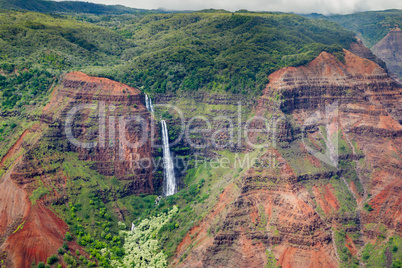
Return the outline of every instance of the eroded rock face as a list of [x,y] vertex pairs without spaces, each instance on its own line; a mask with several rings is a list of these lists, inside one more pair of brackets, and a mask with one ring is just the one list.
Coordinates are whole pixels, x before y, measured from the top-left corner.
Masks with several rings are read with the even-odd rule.
[[[120,191],[120,196],[137,193],[154,193],[154,183],[152,175],[153,166],[152,159],[154,148],[152,143],[156,142],[157,130],[152,117],[143,104],[143,97],[138,89],[132,88],[126,85],[103,78],[90,77],[82,73],[77,72],[67,74],[60,85],[53,94],[53,98],[45,108],[42,118],[52,123],[45,135],[47,142],[61,152],[78,152],[79,160],[91,162],[92,168],[101,174],[108,177],[114,176],[124,184],[124,188]],[[26,165],[18,168],[21,176],[25,177],[24,173],[33,174],[34,167]],[[139,165],[134,161],[143,159],[152,161],[146,165]],[[68,131],[71,131],[71,138],[68,137]],[[82,106],[90,104],[93,108]],[[68,128],[67,121],[71,123]],[[156,181],[156,187],[160,183]]]
[[385,62],[386,62],[388,68],[399,80],[402,76],[402,31],[398,28],[391,30],[382,40],[372,47],[372,50],[374,54]]
[[[263,267],[267,262],[267,254],[274,254],[277,264],[283,267],[338,267],[341,262],[338,250],[346,245],[352,255],[359,259],[358,249],[377,235],[365,227],[368,223],[385,225],[389,232],[401,234],[401,214],[402,142],[401,110],[402,90],[398,84],[387,75],[386,71],[377,64],[345,50],[344,62],[340,62],[336,57],[325,52],[305,66],[284,68],[270,75],[268,84],[256,108],[256,114],[262,116],[283,116],[284,123],[277,125],[280,141],[277,148],[269,150],[279,164],[273,167],[253,167],[241,178],[236,180],[224,190],[217,204],[199,226],[193,228],[179,246],[173,265],[179,267]],[[335,233],[339,230],[359,234],[355,240],[347,235],[345,245],[335,244]],[[362,208],[366,201],[375,210],[368,212]],[[328,151],[326,163],[319,157]],[[338,164],[331,165],[331,160]]]
[[[38,123],[24,133],[2,160],[0,168],[7,164],[6,171],[0,181],[0,200],[1,218],[0,222],[1,252],[0,258],[9,267],[29,267],[33,261],[37,263],[45,260],[60,248],[68,228],[67,224],[49,209],[49,205],[68,203],[68,194],[79,194],[80,188],[71,188],[70,182],[77,179],[72,171],[68,172],[63,168],[67,162],[73,159],[86,163],[106,180],[117,179],[119,187],[113,188],[94,190],[105,202],[128,195],[142,193],[154,193],[162,182],[160,177],[154,178],[152,161],[144,167],[135,165],[134,161],[140,159],[152,159],[154,149],[151,143],[157,135],[157,129],[151,130],[153,123],[152,117],[143,104],[144,100],[139,90],[104,78],[91,77],[79,72],[74,72],[65,75],[60,85],[54,89],[50,101],[41,114],[33,117]],[[32,192],[43,184],[52,189],[38,200],[30,199]],[[77,244],[71,241],[69,247],[73,250],[81,250]],[[72,142],[72,136],[76,142],[91,143],[90,148]],[[68,139],[68,118],[71,118],[71,137]],[[145,133],[153,133],[153,138],[143,137]],[[122,120],[130,117],[131,121],[124,125]],[[76,107],[81,107],[72,113]]]
[[[316,59],[304,67],[283,69],[270,76],[271,82],[265,92],[263,99],[277,90],[283,91],[284,99],[281,105],[283,111],[290,114],[297,124],[302,127],[314,110],[323,110],[325,106],[337,101],[339,113],[335,119],[339,125],[339,131],[343,141],[349,144],[351,151],[348,153],[355,156],[360,154],[364,155],[364,164],[357,164],[356,171],[361,179],[364,189],[370,193],[369,203],[380,207],[377,215],[382,217],[374,217],[375,213],[370,213],[370,219],[374,221],[379,220],[393,230],[400,229],[399,222],[401,215],[397,214],[393,205],[402,197],[399,190],[402,176],[400,158],[402,135],[402,102],[402,93],[400,85],[390,78],[381,67],[372,62],[345,51],[345,64],[339,62],[331,55],[323,53]],[[313,124],[322,126],[329,125],[324,120],[318,120]],[[384,196],[384,190],[388,200],[375,201]],[[309,133],[310,139],[314,140],[314,130]],[[367,216],[365,213],[363,219],[368,220]]]

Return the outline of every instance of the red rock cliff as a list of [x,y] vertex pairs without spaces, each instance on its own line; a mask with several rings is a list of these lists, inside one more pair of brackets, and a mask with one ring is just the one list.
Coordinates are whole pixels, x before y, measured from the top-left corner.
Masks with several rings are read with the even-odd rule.
[[[182,267],[263,267],[268,261],[267,254],[274,257],[274,263],[283,267],[337,267],[341,264],[339,249],[347,246],[353,257],[361,258],[356,250],[376,237],[376,233],[365,228],[367,223],[384,224],[390,232],[401,234],[402,164],[402,120],[401,89],[380,66],[369,60],[359,57],[348,51],[344,51],[344,63],[332,55],[324,52],[306,66],[284,68],[270,75],[270,81],[263,93],[255,113],[260,116],[283,115],[285,122],[279,126],[279,143],[276,149],[272,148],[266,154],[274,155],[279,165],[275,167],[252,167],[240,180],[235,180],[223,191],[218,203],[198,226],[193,228],[178,247],[173,266]],[[335,243],[335,232],[342,229],[352,233],[362,233],[361,238],[341,245]],[[308,146],[319,152],[330,151],[330,156],[335,157],[339,163],[337,167],[329,166],[307,151]],[[329,119],[318,116],[326,113],[326,106],[336,104],[335,115]],[[340,143],[335,147],[327,138],[323,139],[326,133],[328,137],[337,137]],[[375,209],[369,212],[362,208],[365,201]]]
[[[132,160],[136,158],[151,158],[153,151],[150,137],[144,142],[139,141],[144,131],[149,136],[151,125],[151,116],[143,105],[143,97],[138,89],[103,78],[91,77],[79,72],[74,72],[65,75],[60,84],[54,89],[50,101],[39,116],[31,117],[38,122],[23,134],[0,163],[0,168],[4,171],[0,181],[0,209],[1,213],[0,224],[0,258],[6,267],[30,267],[32,262],[44,262],[62,246],[65,234],[68,230],[67,224],[57,216],[50,205],[68,203],[68,194],[73,194],[68,182],[76,179],[61,169],[68,153],[75,153],[81,161],[91,163],[91,168],[108,179],[117,178],[121,187],[117,189],[99,190],[98,194],[106,201],[116,198],[137,193],[153,193],[154,185],[158,185],[152,174],[152,165],[142,168],[133,168]],[[74,114],[71,126],[73,137],[83,142],[98,142],[93,148],[83,148],[72,144],[66,137],[66,119],[69,112],[79,104],[95,104],[95,109],[83,109]],[[119,123],[120,116],[142,117],[144,130],[138,125],[128,123],[124,129]],[[38,200],[30,199],[34,190],[39,187],[46,187],[49,191]],[[74,242],[70,242],[69,247],[74,251],[81,248]],[[102,119],[98,109],[103,106],[105,110],[104,119]],[[105,131],[100,130],[100,120],[104,120]],[[119,133],[124,132],[127,143],[123,142]],[[103,138],[105,145],[101,145],[99,135]],[[116,122],[111,121],[113,115]]]

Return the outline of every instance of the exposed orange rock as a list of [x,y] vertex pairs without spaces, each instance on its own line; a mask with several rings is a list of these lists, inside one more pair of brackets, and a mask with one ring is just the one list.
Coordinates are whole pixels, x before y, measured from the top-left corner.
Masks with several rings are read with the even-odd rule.
[[335,196],[333,187],[329,184],[326,185],[322,187],[321,186],[317,187],[316,185],[313,187],[314,191],[314,195],[316,200],[322,209],[323,209],[324,213],[328,215],[328,214],[335,213],[340,207],[339,201],[338,201],[336,196]]
[[346,239],[345,246],[347,247],[351,254],[355,256],[357,254],[358,250],[351,237],[347,235],[346,234]]

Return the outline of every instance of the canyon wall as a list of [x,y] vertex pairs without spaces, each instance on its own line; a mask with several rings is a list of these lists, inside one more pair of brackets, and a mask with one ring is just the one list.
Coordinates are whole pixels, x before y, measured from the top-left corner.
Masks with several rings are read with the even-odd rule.
[[[341,265],[354,266],[362,263],[362,248],[368,243],[376,242],[385,225],[386,235],[401,234],[401,215],[402,139],[401,86],[388,76],[385,70],[375,63],[345,50],[343,61],[324,51],[316,59],[304,66],[284,68],[270,75],[268,84],[254,111],[257,116],[283,118],[276,126],[278,143],[259,155],[258,163],[267,163],[264,159],[274,157],[277,164],[272,166],[260,164],[252,167],[242,176],[233,180],[223,191],[217,203],[200,223],[189,232],[178,248],[172,266],[179,267],[261,267],[265,265],[280,265],[284,267],[337,267]],[[251,139],[257,140],[257,135],[251,135]]]
[[[133,166],[134,161],[140,159],[150,159],[154,152],[151,142],[157,139],[157,130],[151,131],[154,120],[143,104],[144,97],[138,89],[103,78],[91,77],[79,72],[65,74],[60,84],[53,90],[50,100],[41,113],[30,115],[34,125],[27,129],[1,161],[0,200],[1,217],[0,226],[1,245],[0,250],[2,263],[8,267],[30,267],[32,262],[44,262],[62,246],[64,237],[69,227],[58,215],[53,205],[68,204],[70,195],[79,195],[83,193],[96,193],[106,202],[132,194],[153,193],[162,185],[161,176],[154,177],[152,162],[149,166]],[[71,251],[79,250],[81,254],[88,255],[74,242],[68,242]],[[88,189],[83,185],[74,185],[74,181],[82,179],[89,184]],[[132,118],[124,126],[120,118]],[[142,141],[144,135],[154,134],[153,138],[147,137]],[[85,145],[72,142],[72,138]],[[69,128],[72,136],[68,137]]]

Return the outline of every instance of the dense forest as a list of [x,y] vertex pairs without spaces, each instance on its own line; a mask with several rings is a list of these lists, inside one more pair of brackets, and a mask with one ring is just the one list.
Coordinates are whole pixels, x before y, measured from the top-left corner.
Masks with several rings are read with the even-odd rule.
[[[282,67],[302,65],[312,60],[322,51],[334,52],[342,59],[342,48],[347,48],[354,39],[354,35],[331,22],[318,20],[310,20],[296,15],[284,14],[236,13],[220,12],[177,14],[108,15],[103,16],[89,15],[63,15],[2,11],[0,29],[1,42],[0,55],[3,75],[1,76],[3,97],[2,106],[8,109],[30,103],[46,91],[46,87],[52,84],[50,80],[65,71],[82,70],[90,74],[108,77],[138,87],[143,87],[150,92],[172,92],[178,90],[205,90],[258,95],[267,82],[267,75]],[[17,75],[21,70],[25,70],[23,76]]]
[[[267,75],[285,66],[299,66],[312,60],[322,51],[341,54],[342,47],[347,48],[354,39],[354,35],[331,22],[309,20],[296,15],[284,14],[228,13],[216,13],[166,14],[150,15],[140,19],[135,23],[120,23],[124,27],[120,27],[115,31],[134,41],[135,46],[126,51],[127,63],[117,66],[111,70],[94,73],[128,83],[137,86],[143,86],[151,92],[163,92],[180,90],[196,90],[201,89],[237,93],[252,93],[258,96],[267,82]],[[112,20],[106,26],[112,27],[117,21]]]

